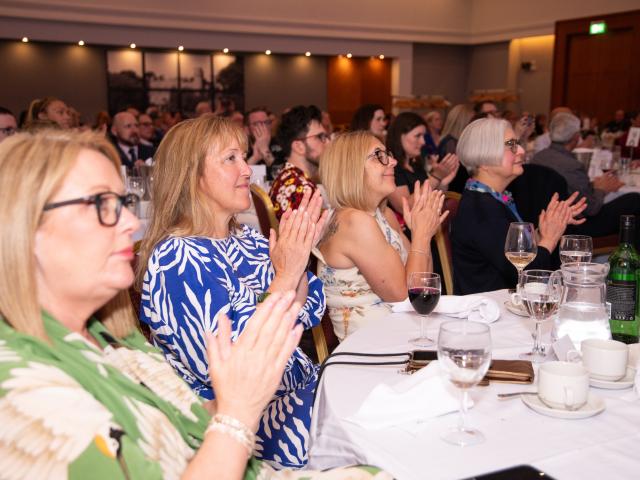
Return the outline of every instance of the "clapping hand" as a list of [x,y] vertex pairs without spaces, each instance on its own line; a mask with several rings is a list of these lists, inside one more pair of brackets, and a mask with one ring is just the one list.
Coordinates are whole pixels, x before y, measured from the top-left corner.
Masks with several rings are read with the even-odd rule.
[[416,181],[410,207],[409,202],[406,198],[402,198],[403,206],[403,217],[407,226],[412,232],[412,237],[414,235],[429,239],[433,237],[440,225],[448,215],[448,211],[442,212],[445,197],[443,193],[437,190],[432,190],[426,181],[421,187],[420,182]]
[[587,205],[585,196],[576,202],[578,196],[578,192],[574,192],[566,201],[559,201],[559,197],[557,193],[553,195],[546,209],[541,211],[539,218],[540,245],[546,247],[550,252],[554,250],[557,243],[568,225],[578,225],[586,222],[585,218],[580,219],[576,218],[586,209]]
[[266,161],[266,157],[272,157],[265,154],[269,152],[271,137],[271,131],[265,124],[260,123],[254,126],[253,134],[255,139],[253,145],[253,151],[258,153],[262,159]]
[[459,161],[457,155],[453,153],[448,154],[439,162],[434,163],[431,172],[432,176],[440,180],[441,185],[449,185],[456,175],[459,168]]
[[318,241],[323,230],[328,212],[322,213],[322,197],[320,192],[317,188],[312,197],[309,190],[304,193],[303,198],[298,208],[294,210],[288,209],[281,217],[278,237],[274,229],[270,230],[270,256],[277,276],[289,283],[291,289],[295,289],[301,276],[305,270],[311,250]]
[[231,321],[223,314],[218,315],[218,325],[217,336],[207,333],[209,373],[217,401],[217,413],[225,414],[238,419],[255,432],[262,412],[278,387],[286,364],[299,342],[303,329],[301,325],[294,326],[300,304],[293,303],[294,292],[273,292],[264,302],[260,304],[235,343],[231,343]]

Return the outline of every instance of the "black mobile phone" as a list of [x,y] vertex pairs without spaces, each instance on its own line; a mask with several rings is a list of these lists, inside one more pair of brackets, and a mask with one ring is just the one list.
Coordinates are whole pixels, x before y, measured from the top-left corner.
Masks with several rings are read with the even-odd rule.
[[555,480],[554,478],[530,465],[518,465],[510,468],[471,477],[464,480],[538,480],[542,479],[549,480]]
[[437,351],[427,350],[415,350],[410,353],[410,359],[419,362],[426,362],[430,361],[437,360]]

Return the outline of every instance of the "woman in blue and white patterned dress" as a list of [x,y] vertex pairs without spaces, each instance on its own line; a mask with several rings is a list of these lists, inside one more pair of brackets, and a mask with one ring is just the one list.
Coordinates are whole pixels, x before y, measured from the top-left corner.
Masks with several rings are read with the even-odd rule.
[[[228,316],[232,323],[232,339],[238,339],[258,304],[269,292],[295,290],[300,309],[298,320],[307,329],[319,323],[325,307],[322,283],[306,270],[309,254],[325,219],[320,216],[322,201],[321,196],[306,197],[297,211],[290,211],[282,216],[278,238],[272,230],[269,240],[247,226],[237,226],[234,215],[250,207],[249,186],[251,171],[245,160],[246,138],[242,130],[226,120],[211,115],[179,123],[166,134],[154,158],[153,213],[148,232],[142,244],[138,280],[142,287],[141,320],[150,327],[153,343],[162,349],[167,360],[197,394],[208,400],[216,398],[208,374],[205,332],[216,332],[219,314]],[[255,455],[276,467],[302,468],[307,463],[307,445],[313,398],[317,380],[317,366],[298,348],[290,359],[275,397],[264,411],[257,434]]]

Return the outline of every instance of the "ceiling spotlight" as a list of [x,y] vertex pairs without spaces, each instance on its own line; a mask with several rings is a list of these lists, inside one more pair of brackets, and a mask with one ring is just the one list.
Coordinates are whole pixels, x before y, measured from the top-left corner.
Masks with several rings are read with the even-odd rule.
[[310,57],[311,56],[311,52],[307,51],[306,53],[305,51],[305,56],[308,57]]
[[182,51],[184,50],[184,46],[181,45],[178,47],[178,51]]
[[21,41],[24,43],[28,43],[29,41],[28,37],[22,37]]
[[136,44],[135,43],[131,43],[130,46],[131,49],[135,49],[136,48]]
[[346,57],[350,59],[351,57],[352,59],[352,54],[351,53],[347,53]]
[[382,60],[386,57],[382,54],[380,54],[379,57],[380,60]]
[[85,44],[86,43],[82,40],[81,39],[78,43],[79,46],[84,46]]
[[266,50],[265,53],[267,55],[271,55],[272,51],[271,53],[271,50]]
[[225,54],[229,53],[229,49],[228,48],[224,48],[223,50],[223,54],[224,52]]

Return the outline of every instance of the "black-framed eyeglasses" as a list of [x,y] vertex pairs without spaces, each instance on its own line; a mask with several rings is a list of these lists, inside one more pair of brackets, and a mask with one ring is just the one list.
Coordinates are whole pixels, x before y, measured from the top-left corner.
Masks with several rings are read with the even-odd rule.
[[0,132],[1,132],[6,136],[10,136],[16,133],[17,131],[17,129],[13,127],[2,127],[4,128],[0,128]]
[[517,154],[518,150],[519,149],[517,148],[522,146],[521,142],[517,139],[513,138],[504,142],[505,147],[509,148],[513,154]]
[[42,209],[46,211],[65,206],[78,204],[95,205],[100,224],[104,226],[115,226],[118,222],[121,215],[123,205],[126,207],[135,207],[139,201],[138,195],[132,194],[120,195],[114,192],[104,192],[93,195],[47,204]]
[[331,137],[325,132],[321,132],[316,134],[306,136],[301,138],[299,138],[296,140],[304,141],[307,139],[316,137],[320,142],[324,143],[330,140]]
[[367,156],[367,159],[373,157],[375,157],[382,165],[386,166],[388,165],[390,160],[389,159],[393,157],[392,152],[388,150],[386,150],[376,149],[373,153]]

